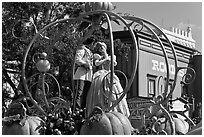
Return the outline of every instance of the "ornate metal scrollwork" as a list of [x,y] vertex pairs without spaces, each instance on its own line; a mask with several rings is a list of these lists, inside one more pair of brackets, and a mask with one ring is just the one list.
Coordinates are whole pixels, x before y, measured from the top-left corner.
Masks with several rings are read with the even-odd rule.
[[[172,125],[173,125],[172,119],[173,120],[168,111],[168,108],[165,107],[168,106],[168,102],[175,88],[177,82],[177,78],[178,72],[180,69],[187,69],[192,71],[194,73],[190,74],[188,73],[184,75],[182,79],[184,84],[190,84],[195,78],[195,71],[191,68],[187,67],[178,67],[177,58],[175,50],[173,45],[166,35],[163,33],[161,29],[151,22],[144,19],[130,16],[121,16],[125,19],[132,21],[129,25],[132,26],[133,23],[134,25],[134,22],[142,22],[142,26],[148,30],[149,30],[149,32],[153,34],[156,39],[161,47],[162,50],[164,55],[167,71],[165,80],[164,85],[165,86],[164,89],[163,94],[162,94],[155,98],[157,100],[152,100],[151,102],[153,103],[150,103],[144,106],[145,105],[142,105],[135,109],[133,112],[141,108],[148,107],[156,107],[159,109],[157,110],[162,110],[162,113],[166,116],[168,120],[171,124],[170,125],[172,130],[171,134],[175,134],[175,130]],[[163,44],[161,40],[158,36],[156,31],[159,31],[159,34],[163,34],[161,35],[166,39],[169,44],[172,51],[173,57],[175,64],[175,70],[177,70],[174,76],[173,84],[171,89],[168,92],[169,78],[169,60],[165,49]],[[163,76],[159,78],[160,80],[164,77]]]
[[[177,67],[178,71],[182,69],[186,69],[187,70],[185,74],[183,75],[181,83],[183,84],[187,84],[188,85],[192,83],[195,79],[196,75],[196,73],[194,69],[190,67],[178,67],[178,69]],[[188,72],[190,71],[193,73]]]
[[[61,93],[60,86],[57,80],[52,74],[46,72],[50,69],[50,64],[48,60],[46,59],[47,55],[44,51],[43,53],[37,53],[33,55],[32,61],[36,64],[36,67],[38,70],[40,72],[33,75],[26,80],[26,85],[28,86],[27,95],[28,95],[30,100],[33,104],[33,106],[29,107],[28,108],[30,113],[31,113],[34,115],[46,115],[52,111],[52,113],[55,113],[56,110],[64,107],[68,109],[71,107],[64,104],[69,104],[69,103],[59,97],[61,97]],[[50,90],[49,85],[46,81],[47,76],[48,77],[51,77],[57,85],[58,90],[58,94],[57,92],[54,94],[59,96],[57,97],[50,97],[49,88]],[[37,88],[36,92],[31,93],[31,90],[35,85]],[[56,104],[57,100],[59,102],[65,102],[67,103],[61,103],[61,107],[59,103]],[[35,79],[37,76],[38,81],[36,82],[33,81],[34,77]],[[55,101],[54,105],[53,103],[53,98]]]
[[[194,73],[192,75],[188,73],[182,77],[184,84],[190,84],[195,78],[195,72],[192,68],[186,67],[178,67],[177,62],[177,58],[175,50],[173,45],[166,35],[162,31],[159,27],[149,21],[141,18],[135,17],[129,15],[121,16],[110,11],[100,10],[96,10],[94,11],[90,11],[83,14],[76,18],[62,19],[51,23],[46,26],[42,29],[36,32],[36,34],[28,46],[24,58],[22,68],[22,78],[25,89],[32,102],[37,109],[45,115],[48,114],[42,109],[45,105],[49,112],[52,108],[49,106],[55,106],[60,109],[59,106],[64,104],[64,100],[60,98],[52,98],[51,100],[46,98],[45,86],[48,87],[45,81],[45,74],[47,74],[53,78],[57,83],[58,87],[59,85],[55,77],[50,74],[46,73],[48,69],[40,69],[41,72],[39,73],[42,77],[42,87],[44,99],[44,103],[45,103],[42,107],[38,106],[38,102],[34,100],[31,94],[27,84],[27,79],[25,75],[25,71],[26,61],[28,54],[33,44],[38,37],[43,35],[42,34],[45,30],[59,23],[68,22],[67,26],[76,21],[84,21],[90,23],[91,29],[84,38],[80,39],[82,42],[89,37],[90,37],[94,30],[98,29],[101,24],[102,17],[105,20],[108,26],[110,46],[111,46],[111,62],[110,83],[110,90],[112,93],[114,66],[113,59],[114,51],[113,38],[111,22],[113,19],[119,20],[126,26],[130,34],[133,41],[134,51],[135,49],[136,58],[134,59],[133,70],[132,74],[123,91],[118,99],[113,102],[111,106],[106,110],[110,111],[124,98],[131,86],[135,77],[136,73],[139,55],[139,49],[138,42],[136,39],[134,32],[140,32],[144,29],[146,29],[153,34],[156,39],[161,47],[161,49],[164,55],[166,66],[167,72],[166,76],[166,80],[163,94],[159,96],[154,100],[150,100],[151,103],[146,105],[142,105],[134,109],[133,113],[141,108],[145,108],[143,114],[145,115],[146,112],[150,112],[148,108],[156,106],[163,113],[170,123],[170,126],[172,130],[171,134],[175,134],[175,130],[173,127],[173,120],[170,114],[165,107],[168,103],[169,99],[173,92],[177,81],[177,74],[180,69],[185,69],[190,70]],[[162,34],[171,48],[174,59],[176,72],[173,82],[172,89],[168,92],[169,78],[169,62],[167,54],[163,43],[155,31],[156,29],[161,34]],[[95,18],[95,20],[89,20],[85,17],[99,14],[99,18]],[[39,64],[43,66],[45,62],[47,62],[44,60]],[[143,116],[143,124],[145,124],[145,119]],[[57,104],[56,100],[59,101]],[[39,83],[34,83],[34,85]],[[60,89],[59,94],[60,96]],[[130,23],[127,22],[130,21]],[[36,62],[38,61],[33,61]]]

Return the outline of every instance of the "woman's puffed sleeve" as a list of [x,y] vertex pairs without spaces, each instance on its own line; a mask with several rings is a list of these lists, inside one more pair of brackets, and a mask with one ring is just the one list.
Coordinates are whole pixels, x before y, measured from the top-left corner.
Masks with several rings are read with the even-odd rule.
[[101,55],[97,54],[94,54],[93,57],[96,61],[97,60],[101,59]]
[[100,59],[102,59],[102,56],[98,54],[94,54],[93,57],[94,55],[94,62],[96,66],[100,66],[104,61]]

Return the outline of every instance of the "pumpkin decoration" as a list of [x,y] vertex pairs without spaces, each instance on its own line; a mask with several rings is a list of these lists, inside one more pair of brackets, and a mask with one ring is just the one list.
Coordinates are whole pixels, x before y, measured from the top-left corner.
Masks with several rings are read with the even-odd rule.
[[26,116],[26,109],[22,103],[18,102],[11,104],[8,109],[5,116],[2,120],[3,125],[2,130],[2,134],[5,135],[38,135],[40,134],[38,128],[41,124],[42,121],[43,123],[43,120],[36,116]]
[[186,134],[188,132],[189,128],[189,124],[184,120],[180,118],[173,118],[175,124],[175,128],[176,134],[181,134],[179,133],[183,134]]
[[[189,128],[189,124],[184,120],[176,116],[173,116],[173,128],[175,128],[175,134],[186,134],[188,132]],[[154,127],[154,129],[158,132],[160,132],[165,131],[169,136],[171,133],[171,129],[169,121],[166,121],[166,118],[160,118],[155,122]]]
[[83,135],[131,135],[131,133],[134,129],[131,125],[127,117],[122,114],[118,112],[113,111],[111,112],[105,113],[100,107],[96,106],[93,110],[90,116],[86,121],[84,125],[81,127],[80,134]]
[[186,135],[202,135],[202,120],[201,122],[191,129]]
[[85,12],[93,11],[98,10],[105,10],[110,11],[114,9],[112,3],[110,2],[86,2],[85,5]]
[[36,68],[37,66],[38,71],[43,72],[47,72],[50,68],[50,64],[48,60],[46,59],[47,55],[44,51],[41,55],[41,59],[36,63]]
[[6,124],[3,122],[2,134],[5,135],[40,135],[38,127],[41,125],[42,120],[38,117],[31,116],[27,116],[24,120],[23,118],[20,122],[23,124],[16,123],[18,122],[14,122],[7,124]]

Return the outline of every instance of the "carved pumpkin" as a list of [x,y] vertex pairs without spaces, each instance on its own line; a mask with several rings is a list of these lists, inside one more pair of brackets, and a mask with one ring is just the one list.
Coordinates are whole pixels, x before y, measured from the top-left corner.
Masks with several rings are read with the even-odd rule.
[[11,123],[9,124],[3,123],[2,134],[5,135],[40,135],[39,130],[36,128],[39,127],[42,121],[39,117],[29,116],[23,120],[25,120],[24,122],[20,122],[23,124],[20,124],[16,122]]
[[36,66],[38,70],[38,71],[43,72],[47,72],[50,68],[50,64],[48,60],[39,60],[36,64]]
[[109,11],[113,10],[113,6],[111,2],[87,2],[85,5],[85,10],[86,12],[98,10],[105,10]]
[[134,130],[129,121],[127,117],[122,114],[118,112],[113,111],[113,112],[104,113],[102,109],[99,107],[95,107],[93,110],[92,114],[90,116],[82,127],[80,131],[80,134],[83,135],[131,135],[131,132]]

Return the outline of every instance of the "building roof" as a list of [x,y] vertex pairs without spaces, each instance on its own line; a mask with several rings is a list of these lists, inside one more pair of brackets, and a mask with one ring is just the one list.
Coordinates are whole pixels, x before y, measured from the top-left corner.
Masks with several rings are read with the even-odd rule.
[[[175,49],[177,50],[181,50],[186,52],[192,54],[197,51],[193,46],[187,46],[184,44],[181,43],[183,42],[178,42],[174,40],[173,40],[172,36],[171,38],[168,37],[171,37],[167,34],[167,32],[171,32],[163,29],[161,30],[165,33],[174,46]],[[122,42],[126,42],[130,43],[132,40],[131,36],[128,30],[124,30],[122,31],[114,31],[113,34],[114,39],[117,39],[118,38],[122,40]],[[137,36],[141,38],[147,39],[155,42],[158,42],[155,37],[154,35],[149,32],[148,32],[145,30],[144,30],[140,32],[137,32]],[[160,38],[163,43],[164,41],[164,45],[167,46],[169,45],[166,39],[157,31],[154,32],[160,37]],[[175,34],[175,36],[178,40],[178,36],[177,38]],[[192,41],[193,42],[194,42],[193,38]],[[135,33],[136,35],[136,32]]]

